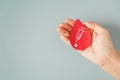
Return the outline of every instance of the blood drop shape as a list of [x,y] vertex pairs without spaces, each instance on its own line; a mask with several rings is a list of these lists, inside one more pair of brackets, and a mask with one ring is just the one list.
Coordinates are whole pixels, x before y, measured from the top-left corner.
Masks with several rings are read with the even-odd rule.
[[73,26],[71,31],[70,34],[70,42],[73,48],[75,48],[77,50],[83,50],[87,48],[91,45],[92,39],[92,37],[89,29],[83,24],[82,23],[79,19],[77,19],[74,24],[74,26]]

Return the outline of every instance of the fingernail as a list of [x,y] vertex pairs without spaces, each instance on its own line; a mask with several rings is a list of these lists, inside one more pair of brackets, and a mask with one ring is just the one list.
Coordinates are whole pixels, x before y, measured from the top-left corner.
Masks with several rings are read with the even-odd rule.
[[58,26],[62,26],[62,22],[61,24]]
[[63,40],[66,44],[67,43],[64,37],[62,36],[60,37],[62,41]]
[[63,36],[60,36],[61,40],[64,40]]
[[86,21],[83,23],[87,24],[90,22]]
[[57,29],[58,33],[59,31],[59,26]]
[[63,26],[64,24],[64,22],[63,22],[58,26]]

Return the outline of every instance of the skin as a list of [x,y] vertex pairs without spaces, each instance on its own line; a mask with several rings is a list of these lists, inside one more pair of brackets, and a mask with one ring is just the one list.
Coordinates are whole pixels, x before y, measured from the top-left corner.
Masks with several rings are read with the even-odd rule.
[[[104,70],[115,77],[115,78],[120,80],[120,76],[119,78],[120,72],[120,65],[119,63],[120,59],[120,55],[116,50],[113,45],[109,32],[109,31],[102,26],[96,23],[92,22],[85,22],[84,24],[90,31],[92,35],[92,42],[91,46],[90,46],[86,49],[82,51],[80,50],[78,50],[79,53],[87,59],[92,62],[98,65]],[[66,18],[66,21],[61,23],[57,29],[57,30],[60,34],[60,38],[64,41],[71,46],[69,38],[69,35],[75,22],[73,19],[68,18],[67,20]],[[109,67],[110,65],[113,66],[110,64],[117,65],[112,67]],[[116,69],[116,66],[118,67]],[[115,71],[116,70],[116,73]]]

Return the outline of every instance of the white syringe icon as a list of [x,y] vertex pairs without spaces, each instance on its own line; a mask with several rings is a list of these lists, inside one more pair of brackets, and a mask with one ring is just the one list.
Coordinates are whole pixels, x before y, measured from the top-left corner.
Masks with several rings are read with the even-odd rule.
[[79,30],[76,36],[76,40],[74,46],[77,47],[78,46],[77,43],[78,40],[81,39],[82,36],[85,31],[84,32],[84,28],[79,28]]

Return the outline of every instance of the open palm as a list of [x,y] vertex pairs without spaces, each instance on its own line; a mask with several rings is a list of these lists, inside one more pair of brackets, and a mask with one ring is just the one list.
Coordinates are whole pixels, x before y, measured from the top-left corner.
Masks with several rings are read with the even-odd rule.
[[[80,50],[77,51],[81,53],[81,55],[82,55],[88,59],[89,60],[99,65],[100,65],[104,64],[107,60],[108,56],[110,57],[112,55],[111,52],[115,52],[112,42],[112,41],[109,34],[108,30],[107,30],[101,26],[95,23],[91,22],[85,22],[85,26],[89,29],[92,35],[92,42],[91,46],[90,46],[86,49],[82,51]],[[66,22],[61,23],[58,28],[57,31],[58,29],[58,31],[61,35],[61,39],[63,40],[70,45],[72,44],[70,44],[69,35],[72,28],[72,25],[73,27],[75,21],[71,19],[66,19]]]

